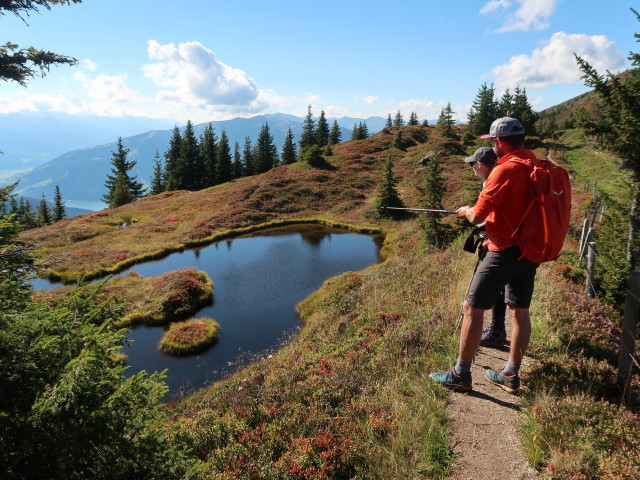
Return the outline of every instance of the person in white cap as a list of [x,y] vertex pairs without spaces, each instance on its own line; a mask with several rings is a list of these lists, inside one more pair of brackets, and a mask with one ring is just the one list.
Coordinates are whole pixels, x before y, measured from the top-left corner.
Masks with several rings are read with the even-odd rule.
[[535,159],[534,153],[524,147],[525,131],[518,119],[503,117],[494,121],[488,134],[480,138],[491,138],[492,148],[499,159],[475,205],[462,207],[457,210],[458,215],[476,225],[486,222],[488,252],[472,281],[463,308],[464,316],[461,331],[458,361],[455,366],[443,373],[431,373],[430,376],[436,383],[455,390],[466,391],[472,390],[471,365],[481,341],[484,312],[492,307],[501,289],[505,288],[505,299],[512,322],[512,336],[508,361],[502,371],[487,370],[486,375],[489,380],[510,393],[516,394],[520,386],[519,369],[531,335],[529,308],[533,292],[535,276],[538,264],[521,257],[521,252],[512,237],[512,233],[523,217],[529,203],[529,170],[516,162],[510,162],[512,158]]

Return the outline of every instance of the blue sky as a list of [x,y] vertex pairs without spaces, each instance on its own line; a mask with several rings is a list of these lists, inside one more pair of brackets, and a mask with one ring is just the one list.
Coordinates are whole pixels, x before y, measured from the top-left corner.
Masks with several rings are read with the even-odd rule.
[[29,45],[78,58],[78,67],[54,66],[47,77],[31,79],[26,89],[15,83],[0,83],[0,114],[19,111],[62,111],[80,115],[137,116],[163,118],[183,124],[188,118],[196,123],[280,112],[303,116],[309,103],[316,115],[323,109],[328,117],[388,115],[400,110],[406,118],[415,110],[421,120],[436,118],[448,101],[463,123],[480,85],[493,83],[499,96],[506,88],[525,87],[531,104],[540,111],[586,91],[572,55],[577,52],[600,70],[621,71],[629,67],[628,53],[639,49],[633,35],[640,30],[640,24],[628,7],[640,8],[636,0],[421,0],[387,1],[219,0],[86,0],[80,4],[43,9],[22,21],[10,14],[0,17],[0,43],[11,41],[25,48]]

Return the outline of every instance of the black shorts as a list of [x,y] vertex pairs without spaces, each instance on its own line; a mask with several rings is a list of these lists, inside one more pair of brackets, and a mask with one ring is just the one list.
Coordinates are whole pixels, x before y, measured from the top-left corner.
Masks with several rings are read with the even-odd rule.
[[499,252],[489,251],[482,261],[472,280],[466,300],[473,307],[486,310],[491,309],[496,299],[503,288],[505,289],[505,304],[515,308],[529,308],[533,293],[536,270],[539,265],[524,258],[518,260],[521,254],[519,248],[515,246]]

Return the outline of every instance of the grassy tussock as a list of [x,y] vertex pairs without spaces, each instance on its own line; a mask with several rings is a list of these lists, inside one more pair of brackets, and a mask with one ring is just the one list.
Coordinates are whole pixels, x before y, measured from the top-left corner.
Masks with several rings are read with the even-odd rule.
[[[123,316],[118,326],[129,326],[137,324],[145,324],[150,326],[165,325],[172,321],[186,318],[212,302],[213,294],[213,286],[211,280],[205,272],[199,272],[194,269],[181,269],[155,277],[146,278],[134,272],[123,277],[113,278],[106,282],[97,297],[97,301],[104,301],[108,298],[112,297],[122,304]],[[61,297],[71,295],[72,287],[62,287],[56,289],[34,292],[34,300],[52,304],[57,302]]]
[[160,347],[163,352],[170,355],[179,356],[191,355],[203,352],[217,341],[219,332],[219,324],[212,319],[208,318],[193,318],[180,322],[172,323],[160,342]]

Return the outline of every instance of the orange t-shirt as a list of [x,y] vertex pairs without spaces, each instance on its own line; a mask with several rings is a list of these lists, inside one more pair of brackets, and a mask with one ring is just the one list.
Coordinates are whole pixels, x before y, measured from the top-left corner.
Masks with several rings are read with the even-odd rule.
[[513,162],[509,162],[510,158],[532,159],[536,157],[530,149],[519,149],[504,156],[498,161],[496,166],[490,174],[474,208],[475,215],[486,220],[487,245],[489,250],[500,251],[515,245],[512,235],[524,216],[530,200],[529,171],[526,166]]

